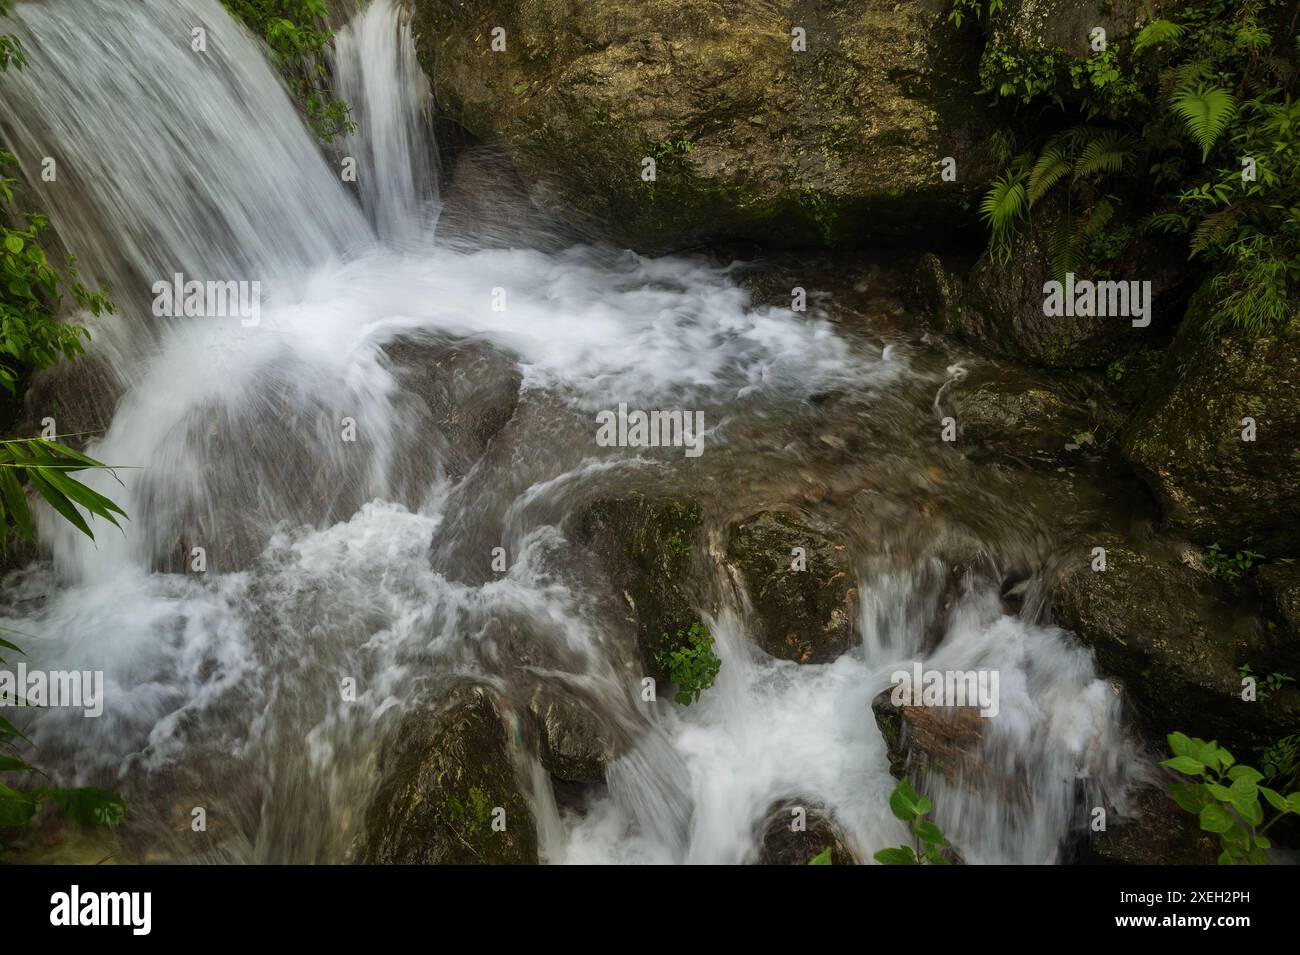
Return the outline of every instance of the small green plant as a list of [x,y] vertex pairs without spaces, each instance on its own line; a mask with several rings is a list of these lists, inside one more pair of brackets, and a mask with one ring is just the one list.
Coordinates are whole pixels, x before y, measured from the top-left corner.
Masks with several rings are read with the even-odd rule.
[[[1222,851],[1218,859],[1220,865],[1269,863],[1265,851],[1273,845],[1266,835],[1267,830],[1286,814],[1300,813],[1300,792],[1289,792],[1260,785],[1266,778],[1265,774],[1249,766],[1236,763],[1230,752],[1211,741],[1207,742],[1175,731],[1167,737],[1173,756],[1160,764],[1193,779],[1167,786],[1169,795],[1183,809],[1198,816],[1201,830],[1218,834]],[[1266,823],[1262,799],[1276,812]]]
[[1274,789],[1284,790],[1296,787],[1300,780],[1300,734],[1295,734],[1275,740],[1259,754],[1259,762],[1265,780],[1274,783]]
[[667,633],[662,636],[664,647],[657,656],[657,661],[678,688],[674,699],[678,704],[688,705],[699,700],[702,691],[712,686],[720,670],[721,662],[713,650],[713,637],[701,622],[695,621],[687,631],[679,631],[676,640],[671,642]]
[[1228,580],[1238,580],[1265,556],[1250,550],[1241,550],[1230,556],[1216,541],[1206,549],[1205,555],[1207,564],[1213,573]]
[[263,38],[278,61],[283,76],[303,107],[308,120],[321,142],[330,143],[336,135],[351,132],[354,126],[349,119],[349,105],[334,96],[328,85],[328,74],[322,58],[323,51],[333,41],[334,35],[327,25],[328,11],[323,0],[222,0],[229,13]]
[[907,865],[924,864],[949,865],[950,861],[943,852],[950,844],[938,826],[925,818],[934,808],[928,796],[918,794],[907,779],[898,782],[889,798],[890,808],[895,817],[910,826],[914,844],[883,849],[876,852],[873,857],[877,862],[887,865]]
[[[1270,698],[1287,683],[1295,682],[1295,678],[1289,675],[1278,672],[1272,672],[1261,678],[1256,678],[1256,696],[1259,701],[1264,701]],[[1239,676],[1243,678],[1256,677],[1249,662],[1238,667]]]
[[675,534],[668,540],[668,548],[674,555],[684,558],[689,556],[691,552],[691,545],[685,541],[680,534]]

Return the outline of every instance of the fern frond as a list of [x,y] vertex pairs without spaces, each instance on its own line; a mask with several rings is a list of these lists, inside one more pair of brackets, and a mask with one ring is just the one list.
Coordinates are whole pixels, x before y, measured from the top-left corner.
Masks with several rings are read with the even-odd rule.
[[1054,279],[1063,280],[1067,272],[1080,272],[1083,263],[1082,236],[1078,229],[1078,223],[1069,216],[1062,216],[1047,236],[1049,265]]
[[1100,135],[1086,144],[1074,164],[1074,176],[1075,180],[1102,174],[1118,172],[1132,162],[1134,142],[1131,137],[1111,130]]
[[1028,201],[1022,176],[1008,171],[994,180],[980,205],[980,214],[991,230],[991,250],[996,257],[1004,261],[1009,257],[1010,245],[1020,222],[1027,215]]
[[1132,52],[1137,53],[1146,48],[1166,43],[1176,43],[1182,36],[1184,31],[1182,26],[1167,20],[1155,20],[1145,26],[1139,33],[1135,39]]
[[1061,149],[1048,143],[1029,172],[1027,196],[1030,204],[1036,202],[1070,171],[1071,165],[1068,159]]
[[1213,213],[1201,221],[1192,234],[1190,245],[1190,257],[1202,253],[1213,250],[1235,234],[1241,219],[1241,211],[1234,205]]
[[1171,101],[1171,109],[1184,120],[1185,129],[1203,149],[1202,161],[1207,159],[1215,141],[1236,113],[1236,105],[1231,94],[1221,87],[1201,85],[1196,87],[1184,86],[1177,91]]

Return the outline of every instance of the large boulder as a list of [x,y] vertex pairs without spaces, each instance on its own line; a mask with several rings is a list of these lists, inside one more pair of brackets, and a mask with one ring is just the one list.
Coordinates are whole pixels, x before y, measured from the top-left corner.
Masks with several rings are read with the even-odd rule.
[[1078,635],[1096,654],[1101,671],[1122,679],[1142,725],[1157,740],[1174,731],[1221,741],[1235,752],[1247,752],[1281,734],[1300,717],[1300,695],[1288,688],[1267,700],[1243,701],[1240,667],[1248,663],[1260,674],[1262,661],[1277,659],[1278,639],[1247,609],[1242,607],[1207,570],[1197,566],[1195,550],[1154,543],[1143,550],[1117,536],[1101,535],[1094,543],[1106,549],[1106,570],[1094,572],[1088,552],[1061,568],[1056,578],[1051,610],[1057,623]]
[[[480,688],[469,688],[456,691],[440,709],[419,710],[407,718],[381,756],[381,782],[367,814],[367,835],[360,860],[367,863],[406,864],[537,863],[538,843],[535,824],[517,778],[507,743],[507,731],[493,698]],[[497,808],[504,809],[505,828],[499,831],[492,825]]]
[[[1230,547],[1248,547],[1272,557],[1296,553],[1300,523],[1300,311],[1283,326],[1253,337],[1235,328],[1212,333],[1207,327],[1215,301],[1208,285],[1196,294],[1170,351],[1162,374],[1124,436],[1123,451],[1158,496],[1165,519],[1203,543],[1218,541]],[[1247,418],[1253,422],[1253,440],[1243,440]]]
[[[829,663],[855,644],[856,579],[845,547],[803,515],[788,511],[765,511],[744,520],[731,530],[727,551],[728,561],[738,570],[757,617],[756,642],[770,655],[802,663]],[[803,547],[807,567],[796,570],[792,550]]]
[[[658,251],[734,237],[784,244],[835,243],[950,228],[989,174],[983,113],[972,98],[980,38],[948,24],[946,0],[781,3],[757,7],[745,0],[673,0],[652,4],[619,0],[415,0],[414,30],[420,59],[431,78],[441,112],[482,141],[503,147],[544,204],[571,208],[638,250]],[[956,181],[944,182],[940,166],[945,157],[956,159]],[[653,183],[641,177],[646,157],[657,162]],[[806,33],[806,51],[792,50],[796,28]]]

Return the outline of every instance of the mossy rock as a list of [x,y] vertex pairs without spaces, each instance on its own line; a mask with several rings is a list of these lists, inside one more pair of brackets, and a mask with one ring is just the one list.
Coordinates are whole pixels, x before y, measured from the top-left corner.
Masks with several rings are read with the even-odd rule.
[[[1281,327],[1253,338],[1236,328],[1215,334],[1206,329],[1214,308],[1214,296],[1207,284],[1195,295],[1172,346],[1162,374],[1123,437],[1123,452],[1159,498],[1164,519],[1206,545],[1217,541],[1229,549],[1248,547],[1271,557],[1294,555],[1300,544],[1295,528],[1300,527],[1300,313]],[[1254,440],[1243,440],[1244,418],[1254,421]]]
[[628,617],[636,628],[638,648],[644,672],[662,683],[667,677],[657,660],[667,637],[669,646],[698,619],[690,581],[693,556],[702,543],[700,508],[692,501],[674,498],[657,498],[637,493],[621,498],[610,498],[594,501],[574,516],[571,536],[599,556],[611,586],[628,608]]
[[[443,707],[414,712],[405,721],[381,757],[381,782],[367,814],[367,839],[361,853],[361,861],[374,864],[517,864],[538,862],[538,842],[534,820],[520,788],[507,745],[506,731],[496,703],[484,689],[469,688],[456,691]],[[504,809],[505,829],[494,830],[494,811]]]
[[[433,82],[440,111],[480,140],[505,149],[542,205],[567,208],[637,250],[656,252],[733,238],[756,239],[778,245],[837,244],[951,228],[954,217],[969,211],[991,172],[983,147],[989,133],[984,110],[972,108],[980,38],[949,25],[945,0],[899,4],[886,0],[847,4],[823,2],[757,9],[745,0],[669,0],[651,5],[622,0],[416,0],[413,25],[420,59]],[[957,160],[957,181],[943,182],[940,163],[947,156]],[[792,51],[793,27],[806,30],[807,51]],[[646,157],[656,160],[654,182],[641,178]],[[492,50],[494,29],[504,29],[505,50]]]
[[1102,535],[1094,543],[1106,549],[1107,570],[1094,571],[1087,551],[1059,571],[1052,600],[1055,622],[1074,633],[1095,652],[1101,671],[1122,680],[1141,724],[1152,738],[1162,740],[1173,730],[1206,739],[1217,739],[1235,753],[1245,753],[1271,740],[1300,718],[1300,695],[1288,689],[1265,701],[1243,702],[1239,666],[1258,662],[1275,653],[1278,639],[1249,609],[1240,605],[1209,572],[1195,566],[1187,549],[1181,557],[1173,548],[1157,542],[1141,550],[1117,536]]
[[[757,618],[754,639],[770,655],[800,663],[830,663],[855,644],[856,580],[846,548],[825,527],[819,527],[807,516],[794,511],[765,511],[748,518],[731,528],[726,556],[742,578]],[[803,547],[807,569],[794,569],[793,548]]]

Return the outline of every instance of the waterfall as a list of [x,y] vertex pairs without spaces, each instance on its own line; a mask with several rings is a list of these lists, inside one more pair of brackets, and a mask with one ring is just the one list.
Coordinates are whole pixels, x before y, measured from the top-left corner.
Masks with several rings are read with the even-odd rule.
[[[141,859],[331,863],[351,858],[376,781],[378,754],[405,714],[469,679],[489,686],[520,709],[537,679],[582,688],[633,741],[580,814],[532,793],[546,862],[744,862],[756,855],[755,826],[773,800],[802,795],[828,806],[860,858],[905,836],[886,806],[892,781],[869,705],[899,664],[1000,669],[1006,718],[990,722],[982,752],[1016,783],[1007,799],[984,799],[934,778],[937,813],[972,861],[1050,862],[1085,804],[1119,797],[1126,779],[1118,700],[1068,633],[1000,612],[996,579],[971,576],[937,646],[926,646],[905,608],[934,605],[926,571],[958,524],[1007,557],[1042,556],[1034,519],[957,464],[944,490],[923,480],[932,445],[929,395],[945,380],[945,363],[899,339],[753,301],[735,271],[694,257],[647,258],[592,244],[477,249],[438,244],[435,152],[428,122],[429,94],[399,5],[378,0],[339,32],[332,73],[359,126],[325,159],[257,42],[213,0],[55,0],[17,5],[11,18],[30,55],[27,70],[0,77],[7,112],[0,125],[36,198],[92,276],[112,281],[120,313],[96,328],[102,353],[126,370],[109,426],[88,452],[129,469],[93,480],[131,515],[122,533],[99,526],[93,543],[44,514],[39,527],[50,556],[6,578],[0,622],[28,634],[29,664],[104,670],[109,704],[98,721],[51,709],[32,717],[29,734],[57,778],[120,787],[133,809],[123,837]],[[859,574],[861,644],[830,665],[799,665],[766,657],[748,637],[754,614],[719,561],[707,561],[715,605],[702,608],[723,664],[718,684],[691,708],[642,707],[627,676],[632,655],[624,612],[566,534],[566,520],[591,501],[641,491],[701,496],[719,523],[740,496],[799,486],[804,471],[854,489],[865,510],[846,509],[843,530]],[[700,409],[709,451],[701,457],[595,446],[593,412],[620,405]],[[156,316],[152,289],[178,272],[193,279],[261,283],[260,318]],[[807,433],[815,398],[833,393],[862,448],[854,463]],[[222,826],[198,852],[175,814],[199,804]],[[466,454],[472,436],[518,388],[508,419],[481,453]],[[934,496],[966,517],[945,524],[925,515]],[[523,634],[536,661],[515,659],[509,633]],[[495,546],[510,556],[506,573],[486,569]],[[40,182],[42,157],[58,160],[58,181]],[[339,681],[355,680],[357,700],[341,699]],[[345,158],[355,159],[356,189],[341,174]],[[472,362],[447,396],[456,361]],[[206,30],[206,53],[191,48],[197,28]]]

